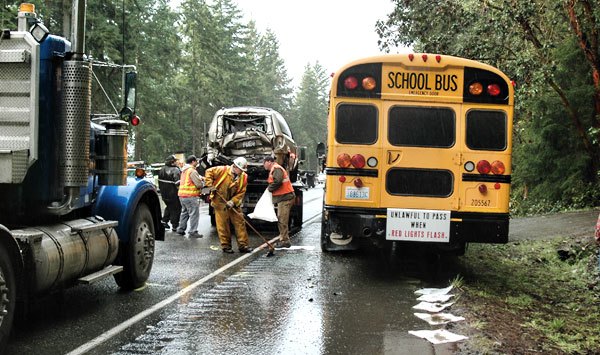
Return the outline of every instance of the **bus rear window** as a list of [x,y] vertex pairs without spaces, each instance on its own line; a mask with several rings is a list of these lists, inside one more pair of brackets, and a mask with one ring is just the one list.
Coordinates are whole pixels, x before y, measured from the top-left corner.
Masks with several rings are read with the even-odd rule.
[[490,150],[501,151],[507,149],[507,118],[505,113],[501,111],[490,111],[472,110],[467,113],[466,124],[466,143],[469,148],[475,150]]
[[455,118],[454,111],[448,108],[416,107],[407,107],[397,106],[391,108],[389,114],[388,139],[390,144],[398,146],[437,147],[445,148],[453,146],[455,142]]
[[376,106],[349,104],[342,104],[337,107],[335,129],[335,137],[337,142],[344,144],[374,144],[377,140],[377,129],[378,125],[377,110]]

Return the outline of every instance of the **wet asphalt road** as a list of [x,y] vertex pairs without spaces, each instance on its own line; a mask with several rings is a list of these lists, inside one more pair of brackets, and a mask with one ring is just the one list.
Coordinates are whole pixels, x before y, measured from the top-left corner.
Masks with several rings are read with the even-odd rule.
[[[76,287],[46,298],[35,305],[32,318],[16,330],[8,349],[8,354],[65,354],[81,346],[90,346],[89,354],[430,354],[452,353],[452,346],[432,346],[427,342],[408,334],[408,330],[433,329],[424,322],[416,318],[411,307],[417,303],[414,291],[423,287],[445,287],[453,277],[452,269],[433,275],[424,272],[423,264],[416,260],[400,261],[374,249],[342,254],[325,254],[320,251],[319,242],[320,228],[321,188],[308,190],[305,196],[305,226],[292,240],[295,248],[288,250],[277,250],[274,257],[267,258],[263,249],[240,259],[242,254],[223,254],[218,245],[218,239],[205,213],[201,214],[204,238],[192,241],[169,232],[166,242],[158,242],[152,275],[146,287],[131,293],[121,293],[111,278],[92,285]],[[534,221],[511,224],[511,235],[526,236]],[[121,325],[142,312],[154,311],[130,325]],[[260,237],[250,235],[253,246],[261,244]],[[594,212],[582,217],[584,224],[593,217]],[[273,237],[276,232],[266,232],[267,239]],[[97,337],[104,333],[106,337],[100,342]],[[183,290],[191,290],[185,294],[176,295]],[[237,260],[237,265],[226,267]]]

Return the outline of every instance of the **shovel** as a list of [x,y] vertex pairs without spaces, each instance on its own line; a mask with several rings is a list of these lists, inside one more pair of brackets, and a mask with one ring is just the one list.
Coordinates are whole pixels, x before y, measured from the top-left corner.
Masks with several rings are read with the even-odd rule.
[[[274,255],[274,251],[275,249],[273,245],[259,232],[257,230],[245,217],[242,213],[238,211],[234,208],[231,209],[242,218],[248,227],[250,227],[255,233],[261,237],[268,246],[269,250],[265,256],[270,257]],[[217,191],[215,189],[214,193],[222,200],[226,203],[227,202],[223,196]]]

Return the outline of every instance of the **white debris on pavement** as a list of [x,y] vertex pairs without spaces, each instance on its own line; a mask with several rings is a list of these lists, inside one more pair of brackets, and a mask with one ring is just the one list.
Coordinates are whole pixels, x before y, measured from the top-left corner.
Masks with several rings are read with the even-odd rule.
[[433,314],[425,313],[414,313],[415,316],[427,322],[431,325],[435,325],[448,324],[446,323],[461,321],[465,319],[464,317],[458,316],[448,313],[437,313]]
[[[455,295],[448,294],[454,287],[451,285],[445,288],[425,288],[415,291],[415,294],[421,296],[416,299],[421,302],[412,307],[415,309],[430,312],[428,313],[414,313],[415,316],[427,322],[432,326],[445,324],[464,320],[464,317],[456,316],[449,313],[438,313],[451,306],[454,302],[445,303]],[[427,340],[434,344],[439,344],[451,342],[455,342],[468,339],[468,337],[452,333],[442,328],[437,330],[426,330],[408,331],[408,333]]]
[[451,285],[445,288],[425,288],[417,290],[414,293],[418,295],[435,294],[442,294],[440,295],[447,294],[453,287],[453,285]]
[[434,344],[439,344],[451,342],[455,342],[463,340],[468,339],[468,337],[456,334],[448,331],[444,329],[440,329],[438,330],[429,330],[409,331],[409,333],[418,337],[423,338],[429,341]]
[[424,302],[421,302],[413,307],[414,309],[427,311],[429,312],[436,313],[440,312],[453,304],[455,302],[445,303],[444,304],[438,303]]
[[299,246],[293,245],[293,246],[286,248],[275,248],[275,250],[302,250],[311,251],[315,250],[315,247],[313,246]]
[[422,301],[434,303],[441,302],[447,302],[450,298],[454,296],[455,295],[449,294],[425,294],[416,299],[418,300],[416,301]]

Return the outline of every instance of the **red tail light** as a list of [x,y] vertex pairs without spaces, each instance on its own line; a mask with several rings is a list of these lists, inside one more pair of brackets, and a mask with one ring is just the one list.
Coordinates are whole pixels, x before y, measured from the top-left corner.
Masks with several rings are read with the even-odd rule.
[[360,154],[355,154],[351,159],[351,164],[356,168],[363,168],[365,165],[365,157]]
[[337,160],[338,166],[342,167],[343,168],[347,168],[351,166],[352,164],[350,155],[346,153],[343,153],[338,155]]
[[344,183],[346,181],[346,177],[345,176],[341,176],[338,178],[339,182]]
[[130,122],[132,126],[136,126],[139,125],[140,121],[140,118],[136,115],[135,115],[131,118]]
[[494,97],[499,95],[501,90],[498,84],[491,84],[487,86],[487,91],[490,96],[494,96]]
[[354,179],[353,184],[354,182],[355,187],[360,188],[364,186],[364,185],[363,181],[359,178],[355,178],[357,179]]
[[482,194],[486,194],[487,192],[487,186],[484,184],[480,184],[478,187],[479,192]]
[[504,174],[505,170],[505,168],[504,164],[500,161],[494,161],[491,165],[491,172],[496,175],[500,175]]
[[490,163],[486,160],[482,160],[478,162],[476,167],[478,172],[481,174],[487,174],[491,171],[491,167]]
[[142,168],[136,168],[135,172],[135,176],[138,178],[142,178],[146,176],[145,170]]
[[344,86],[346,89],[353,90],[358,86],[358,82],[356,77],[352,76],[348,76],[344,81]]

